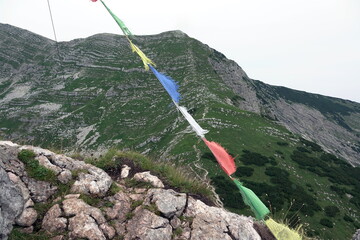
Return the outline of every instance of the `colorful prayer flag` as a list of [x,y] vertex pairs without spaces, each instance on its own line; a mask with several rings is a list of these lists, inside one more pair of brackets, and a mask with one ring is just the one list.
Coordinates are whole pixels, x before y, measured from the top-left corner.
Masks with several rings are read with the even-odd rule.
[[246,204],[251,208],[255,215],[258,220],[263,220],[266,215],[270,213],[270,211],[252,190],[245,187],[236,179],[232,179],[240,191],[241,194],[244,202]]
[[156,65],[152,62],[153,61],[149,59],[138,47],[129,40],[132,51],[137,53],[140,57],[143,62],[145,69],[145,70],[149,70],[149,65],[154,65],[154,66]]
[[277,223],[277,222],[270,218],[269,219],[265,221],[266,226],[267,226],[276,238],[278,240],[301,240],[302,238],[300,234],[298,232],[301,227],[301,226],[294,230],[290,229],[289,227],[284,224]]
[[178,86],[177,82],[170,77],[158,72],[155,68],[150,65],[149,66],[150,68],[154,74],[158,79],[162,85],[168,93],[173,100],[174,101],[177,103],[179,103],[181,97],[179,92],[178,91],[179,86]]
[[[108,8],[102,0],[100,0],[104,6],[113,18],[117,23],[121,29],[123,31],[124,35],[132,35],[132,33],[130,31],[120,19]],[[93,0],[91,1],[95,2],[98,0]]]
[[177,108],[182,114],[199,137],[204,138],[204,136],[207,132],[208,134],[208,130],[203,129],[188,112],[186,108],[178,105],[174,100],[174,103]]
[[227,175],[232,175],[236,170],[235,162],[233,157],[227,153],[227,151],[219,144],[215,142],[209,141],[207,141],[204,137],[203,140],[208,147],[211,151],[220,165]]

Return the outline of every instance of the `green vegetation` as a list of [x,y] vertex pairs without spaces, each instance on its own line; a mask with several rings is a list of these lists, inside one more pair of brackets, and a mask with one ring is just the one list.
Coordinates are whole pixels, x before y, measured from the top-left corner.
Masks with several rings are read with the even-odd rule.
[[325,218],[323,218],[320,220],[320,224],[329,228],[333,228],[333,221],[332,223],[329,219]]
[[52,171],[46,168],[39,164],[38,160],[35,159],[35,155],[36,156],[34,152],[30,150],[21,150],[18,155],[19,160],[20,160],[25,164],[25,168],[29,176],[35,179],[42,181],[52,182],[52,183],[56,182],[56,174]]
[[37,233],[33,233],[27,234],[29,233],[24,234],[20,229],[15,227],[9,235],[8,238],[10,240],[47,240],[54,236],[52,236],[52,235],[43,231],[35,232]]
[[174,188],[182,192],[189,193],[197,194],[211,198],[212,194],[207,185],[197,179],[188,172],[185,168],[173,165],[163,162],[159,162],[149,158],[141,154],[133,152],[118,152],[116,155],[116,160],[117,164],[121,164],[123,160],[129,160],[133,162],[137,166],[144,170],[149,170],[162,178],[167,183]]
[[240,177],[249,177],[253,175],[254,169],[250,167],[238,167],[235,173],[235,176]]
[[270,161],[269,160],[267,157],[255,152],[252,152],[247,150],[243,150],[243,153],[240,160],[246,165],[250,165],[263,166]]
[[338,207],[334,206],[326,206],[324,209],[326,216],[330,217],[334,217],[339,214],[340,211]]

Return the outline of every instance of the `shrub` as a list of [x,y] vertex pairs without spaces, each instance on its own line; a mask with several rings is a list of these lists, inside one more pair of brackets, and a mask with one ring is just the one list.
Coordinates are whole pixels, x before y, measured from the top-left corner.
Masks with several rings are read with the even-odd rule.
[[306,166],[313,167],[317,166],[317,162],[316,159],[313,158],[308,156],[304,153],[296,150],[295,149],[290,157],[293,161],[297,162],[300,166]]
[[323,218],[320,220],[320,224],[329,228],[333,228],[333,224],[329,219]]
[[321,146],[320,146],[317,144],[313,142],[307,140],[303,138],[300,138],[300,141],[308,147],[310,147],[312,151],[317,152],[321,152],[322,150]]
[[354,222],[354,220],[349,216],[345,214],[343,218],[345,221],[350,222]]
[[286,142],[278,142],[276,143],[280,146],[287,146],[290,144]]
[[335,217],[340,211],[338,207],[334,206],[327,206],[324,208],[325,214],[329,217]]
[[245,150],[240,159],[245,165],[251,165],[263,166],[270,161],[269,160],[266,156],[264,156],[258,153],[252,152]]
[[312,152],[307,149],[308,148],[301,147],[297,147],[297,150],[301,152],[310,153]]
[[249,177],[253,175],[254,169],[250,167],[238,167],[235,173],[236,176],[241,177]]

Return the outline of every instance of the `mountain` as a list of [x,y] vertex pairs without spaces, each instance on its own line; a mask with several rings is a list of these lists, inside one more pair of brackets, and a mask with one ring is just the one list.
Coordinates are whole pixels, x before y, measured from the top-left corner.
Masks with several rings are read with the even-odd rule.
[[[36,143],[49,143],[46,138],[40,139],[38,135],[48,135],[56,138],[56,142],[67,141],[60,143],[65,147],[71,147],[95,149],[121,143],[143,151],[153,151],[153,142],[162,142],[167,132],[172,131],[174,135],[179,133],[176,128],[182,119],[176,118],[177,113],[173,107],[169,106],[169,99],[151,73],[144,72],[138,59],[132,54],[124,37],[108,34],[104,34],[57,44],[50,40],[24,30],[2,24],[0,28],[1,44],[0,54],[1,64],[0,80],[1,124],[2,135],[17,140],[32,140]],[[168,32],[153,36],[139,36],[134,39],[142,48],[158,65],[160,70],[170,75],[180,83],[180,91],[183,96],[183,105],[188,107],[206,126],[213,122],[220,122],[224,119],[207,119],[206,115],[213,103],[225,105],[265,116],[278,122],[289,130],[321,145],[325,150],[343,158],[353,165],[359,165],[360,141],[360,104],[353,102],[269,85],[250,79],[240,67],[220,53],[180,32]],[[139,132],[144,133],[141,138],[136,137]],[[159,150],[167,153],[168,147]],[[127,136],[126,142],[123,135]]]
[[[252,79],[233,61],[227,59],[224,55],[179,31],[174,31],[148,36],[135,36],[133,41],[157,64],[157,69],[178,81],[182,98],[181,102],[204,129],[208,129],[207,139],[221,143],[235,157],[238,168],[236,175],[265,202],[270,202],[273,207],[273,211],[290,218],[295,226],[299,222],[309,224],[309,233],[327,239],[349,238],[360,223],[360,178],[359,166],[360,140],[360,107],[359,103],[268,85]],[[225,177],[207,148],[192,132],[189,126],[171,103],[170,99],[152,73],[145,71],[139,58],[132,52],[123,36],[108,34],[99,34],[88,38],[58,43],[21,29],[0,24],[0,136],[17,142],[61,149],[70,152],[92,152],[96,154],[112,147],[125,150],[135,150],[162,160],[189,167],[201,180],[211,181],[225,206],[235,212],[251,214],[241,202],[241,197]],[[333,213],[326,214],[325,210],[335,206],[337,210]],[[336,229],[335,233],[321,230],[323,227]]]

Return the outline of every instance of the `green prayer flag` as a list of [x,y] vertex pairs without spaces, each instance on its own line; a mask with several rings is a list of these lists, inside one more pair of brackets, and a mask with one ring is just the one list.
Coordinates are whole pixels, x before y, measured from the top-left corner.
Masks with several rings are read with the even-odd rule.
[[107,10],[117,23],[121,29],[123,31],[124,35],[132,35],[132,33],[130,31],[120,19],[113,13],[112,12],[105,4],[102,0],[101,1],[102,3]]
[[252,190],[247,188],[242,185],[242,183],[235,179],[233,179],[234,182],[239,189],[243,199],[246,205],[247,204],[251,208],[255,215],[257,220],[263,220],[266,215],[271,212],[269,210],[264,204]]

